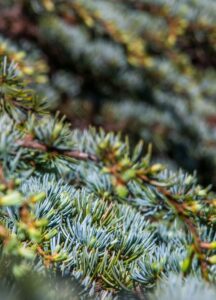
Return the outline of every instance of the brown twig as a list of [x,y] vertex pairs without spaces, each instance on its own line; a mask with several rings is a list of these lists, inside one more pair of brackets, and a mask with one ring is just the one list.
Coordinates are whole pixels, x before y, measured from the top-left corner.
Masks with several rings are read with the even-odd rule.
[[2,165],[0,163],[0,181],[5,187],[9,189],[13,189],[15,184],[14,181],[15,180],[10,180],[8,181],[5,177]]
[[145,182],[157,188],[158,191],[164,195],[172,207],[174,207],[178,214],[186,225],[193,237],[195,250],[198,256],[199,262],[200,260],[201,270],[204,278],[208,281],[209,279],[208,277],[207,264],[206,260],[204,258],[203,249],[204,242],[203,244],[201,240],[196,227],[192,220],[186,214],[184,207],[182,204],[178,203],[170,191],[165,188],[160,186],[160,183],[157,183],[157,181],[149,179],[146,175],[140,175],[140,178]]
[[98,158],[94,155],[93,154],[80,151],[76,150],[64,150],[53,147],[50,147],[35,140],[29,135],[22,140],[18,140],[17,143],[20,146],[24,148],[34,149],[43,152],[48,152],[57,153],[64,156],[80,160],[84,160],[85,161],[89,160],[97,162],[98,160]]

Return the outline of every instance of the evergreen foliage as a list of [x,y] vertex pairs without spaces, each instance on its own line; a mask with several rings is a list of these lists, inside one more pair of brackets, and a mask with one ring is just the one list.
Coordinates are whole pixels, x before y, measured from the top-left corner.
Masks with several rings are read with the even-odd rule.
[[[22,0],[18,1],[10,0],[0,4],[1,12],[0,31],[4,36],[0,42],[0,50],[3,55],[13,56],[11,50],[11,42],[6,45],[4,39],[12,38],[15,45],[21,52],[27,51],[25,62],[28,66],[26,74],[34,79],[34,88],[43,95],[49,96],[49,106],[55,107],[59,104],[60,110],[77,125],[83,127],[88,122],[104,126],[109,129],[120,130],[154,144],[154,156],[167,160],[190,171],[196,169],[201,180],[206,184],[212,183],[216,187],[215,170],[216,165],[215,154],[216,135],[215,122],[216,108],[215,101],[215,36],[216,32],[215,19],[215,1],[189,0],[177,1],[163,0],[129,0],[123,1],[87,0]],[[84,116],[85,122],[79,121]]]
[[[215,68],[215,4],[213,0],[152,0],[87,0],[9,0],[0,2],[0,299],[13,300],[108,299],[183,300],[216,299],[216,196],[210,184],[216,185],[215,170],[216,164],[215,147],[216,143]],[[191,175],[182,170],[176,171],[180,165],[188,170],[197,169],[198,174]],[[85,127],[90,123],[97,126],[82,130],[71,127]],[[163,164],[164,159],[170,167]]]
[[174,173],[161,164],[151,162],[151,146],[144,155],[142,141],[132,150],[127,138],[123,139],[121,135],[92,128],[84,131],[71,129],[69,124],[58,113],[54,116],[47,111],[47,101],[36,91],[29,89],[28,77],[6,56],[1,58],[0,71],[0,209],[1,266],[7,272],[0,272],[2,297],[12,299],[87,299],[167,299],[167,295],[177,300],[185,300],[190,294],[190,299],[215,299],[216,265],[216,200],[212,191],[199,185],[196,176],[188,175],[181,171]]

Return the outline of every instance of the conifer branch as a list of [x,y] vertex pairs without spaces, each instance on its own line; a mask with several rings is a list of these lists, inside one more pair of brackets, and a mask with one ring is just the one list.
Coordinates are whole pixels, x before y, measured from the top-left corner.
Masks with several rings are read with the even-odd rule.
[[99,160],[98,159],[95,155],[88,153],[86,153],[81,151],[73,150],[75,151],[64,150],[53,147],[48,146],[33,139],[32,136],[28,135],[23,140],[19,140],[17,141],[17,145],[23,147],[23,148],[34,149],[43,152],[55,153],[68,157],[80,160],[91,160],[96,162]]

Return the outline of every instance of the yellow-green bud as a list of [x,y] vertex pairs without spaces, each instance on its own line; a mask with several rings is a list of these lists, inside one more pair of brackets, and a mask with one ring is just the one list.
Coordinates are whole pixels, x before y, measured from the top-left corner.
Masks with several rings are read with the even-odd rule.
[[117,187],[116,185],[116,191],[119,197],[123,198],[127,196],[128,194],[128,190],[126,186],[122,185],[118,185]]
[[39,242],[41,239],[41,234],[39,230],[34,228],[29,228],[28,231],[28,233],[30,237],[33,241],[35,241]]
[[181,268],[183,273],[186,273],[190,267],[191,263],[191,258],[187,257],[181,264]]
[[128,181],[134,178],[136,174],[136,170],[134,169],[130,169],[126,171],[125,171],[122,176],[123,180],[127,182]]
[[209,256],[208,261],[212,264],[216,264],[216,255],[214,255],[210,257]]
[[57,122],[59,123],[56,123],[54,129],[52,133],[52,138],[55,139],[57,138],[62,130],[63,124],[61,122]]
[[28,259],[33,259],[35,257],[35,253],[29,248],[21,247],[18,249],[18,254],[19,254],[24,257]]
[[4,206],[8,206],[19,205],[23,202],[23,198],[21,194],[19,192],[15,191],[11,192],[7,195],[1,197],[0,200],[0,205]]
[[40,192],[42,193],[39,193],[31,197],[30,200],[31,203],[36,203],[41,201],[45,199],[46,195],[46,193],[44,192]]
[[44,235],[44,239],[47,240],[49,240],[58,233],[57,229],[52,229],[54,230],[50,230],[47,234]]
[[157,173],[162,171],[163,169],[164,171],[164,166],[161,164],[154,164],[154,165],[149,168],[151,169],[149,169],[151,173]]

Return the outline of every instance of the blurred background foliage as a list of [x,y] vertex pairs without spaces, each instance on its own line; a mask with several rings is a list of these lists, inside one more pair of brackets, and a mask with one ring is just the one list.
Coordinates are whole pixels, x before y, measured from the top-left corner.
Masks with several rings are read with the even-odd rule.
[[74,127],[85,128],[90,124],[101,126],[107,130],[121,131],[125,134],[129,134],[134,142],[141,138],[153,144],[154,157],[166,162],[173,170],[180,167],[190,171],[197,170],[200,182],[204,184],[212,184],[216,189],[216,102],[215,68],[216,64],[216,2],[212,0],[121,0],[117,1],[93,0],[5,0],[0,3],[1,16],[0,21],[0,55],[5,55],[16,64],[19,71],[31,87],[35,88],[40,94],[50,99],[49,104],[50,108],[65,114]]

